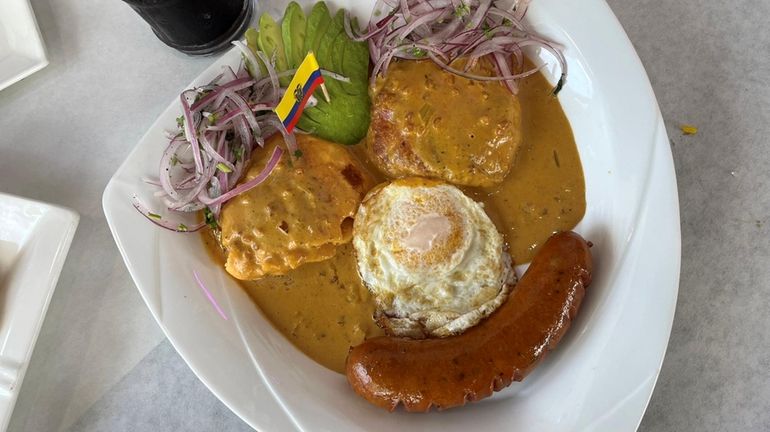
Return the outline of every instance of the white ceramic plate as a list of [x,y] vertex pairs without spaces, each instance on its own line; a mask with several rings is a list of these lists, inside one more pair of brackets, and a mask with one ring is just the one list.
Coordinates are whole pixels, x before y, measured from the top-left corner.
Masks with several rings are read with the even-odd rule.
[[13,84],[45,67],[48,63],[44,46],[29,0],[3,0],[0,6],[0,90]]
[[43,203],[0,193],[0,342],[0,430],[6,430],[31,354],[80,217],[72,211]]
[[[579,316],[560,346],[525,382],[515,384],[487,400],[459,409],[425,415],[385,412],[366,403],[349,389],[345,378],[318,365],[294,348],[266,319],[225,271],[212,263],[196,235],[180,235],[155,228],[131,207],[130,198],[134,192],[152,203],[152,190],[141,183],[142,176],[156,176],[159,157],[165,145],[163,129],[173,129],[181,108],[175,101],[159,118],[111,180],[104,193],[103,206],[120,251],[144,299],[168,338],[202,381],[239,416],[260,431],[309,430],[351,431],[438,430],[443,432],[477,430],[598,431],[628,431],[637,428],[657,378],[673,320],[678,285],[680,254],[679,214],[674,169],[664,126],[645,71],[617,20],[603,0],[535,0],[527,18],[532,28],[564,44],[570,69],[569,82],[559,97],[573,128],[585,171],[588,209],[577,230],[594,243],[596,273]],[[196,268],[225,310],[227,321],[220,317],[193,282],[192,270]],[[238,64],[239,54],[231,50],[194,81],[199,85],[213,78],[224,64]],[[368,19],[370,1],[351,1],[339,3]],[[553,81],[555,69],[545,71]],[[270,6],[283,11],[284,3]]]

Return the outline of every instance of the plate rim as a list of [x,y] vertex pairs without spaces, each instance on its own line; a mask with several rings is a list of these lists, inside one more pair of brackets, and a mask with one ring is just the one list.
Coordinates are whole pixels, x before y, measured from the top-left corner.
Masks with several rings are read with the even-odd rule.
[[[40,51],[40,56],[30,59],[34,60],[34,64],[18,71],[8,78],[0,82],[0,91],[15,84],[48,66],[49,62],[47,50],[39,25],[30,0],[19,0],[25,7],[26,17],[34,30],[35,42]],[[14,52],[14,54],[19,55],[19,53]],[[25,56],[26,59],[31,57]]]
[[[30,301],[30,294],[25,295],[26,301],[31,302],[25,305],[26,313],[31,309],[39,311],[39,315],[35,316],[34,322],[26,329],[32,335],[19,343],[24,343],[25,349],[23,360],[16,370],[16,376],[13,387],[8,396],[2,398],[3,403],[8,403],[0,422],[0,431],[6,430],[12,416],[28,368],[50,304],[79,224],[80,218],[79,214],[73,210],[59,205],[4,192],[0,192],[0,201],[7,200],[14,201],[22,205],[35,205],[46,209],[46,216],[56,219],[61,225],[61,229],[57,230],[58,236],[40,238],[41,234],[37,231],[45,228],[38,225],[41,221],[37,222],[30,232],[34,239],[27,240],[40,240],[44,244],[46,256],[50,256],[48,271],[45,275],[39,277],[43,286]],[[18,330],[12,333],[19,334]]]

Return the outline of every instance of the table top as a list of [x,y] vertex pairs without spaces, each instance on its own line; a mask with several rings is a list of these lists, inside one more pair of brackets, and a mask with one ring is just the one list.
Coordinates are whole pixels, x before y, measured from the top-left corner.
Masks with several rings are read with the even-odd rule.
[[[101,209],[101,195],[107,181],[160,112],[179,91],[212,62],[213,58],[191,58],[166,48],[125,4],[118,0],[95,2],[32,0],[48,50],[50,66],[0,93],[0,190],[65,206],[80,212],[81,221],[32,358],[10,426],[11,431],[250,430],[199,382],[161,333],[135,289],[110,234]],[[770,86],[767,82],[770,2],[763,0],[737,0],[733,2],[704,2],[696,0],[609,0],[646,66],[667,125],[678,176],[683,243],[682,272],[676,318],[661,376],[639,431],[770,430],[770,360],[770,153],[766,144],[770,131]],[[689,123],[699,127],[696,136],[684,136],[679,127]]]

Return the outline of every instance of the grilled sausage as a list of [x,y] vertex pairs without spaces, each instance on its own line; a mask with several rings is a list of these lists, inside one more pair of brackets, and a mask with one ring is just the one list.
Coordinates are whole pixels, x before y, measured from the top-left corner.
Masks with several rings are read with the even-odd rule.
[[563,232],[554,235],[545,243],[505,303],[486,320],[460,335],[441,339],[416,340],[386,336],[370,339],[351,349],[346,362],[346,375],[350,384],[357,393],[375,405],[392,411],[401,403],[410,412],[427,412],[433,405],[440,410],[463,405],[468,401],[476,401],[487,397],[516,381],[520,381],[530,373],[551,349],[556,346],[569,327],[578,310],[591,279],[592,261],[589,246],[584,239],[574,232]]

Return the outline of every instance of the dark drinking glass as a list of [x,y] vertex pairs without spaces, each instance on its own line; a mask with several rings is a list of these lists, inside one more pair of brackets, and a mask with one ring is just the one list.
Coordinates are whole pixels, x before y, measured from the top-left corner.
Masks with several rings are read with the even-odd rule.
[[227,47],[231,41],[239,37],[246,29],[250,21],[253,9],[253,0],[124,0],[149,24],[159,39],[171,47],[190,55],[205,55],[214,53]]

